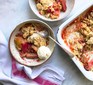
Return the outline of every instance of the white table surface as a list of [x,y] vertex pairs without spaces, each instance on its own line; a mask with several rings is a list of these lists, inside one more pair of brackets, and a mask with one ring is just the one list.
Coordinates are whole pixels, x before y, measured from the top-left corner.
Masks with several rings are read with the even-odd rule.
[[[0,29],[4,34],[7,40],[8,40],[11,33],[14,28],[18,23],[23,21],[24,20],[35,18],[35,19],[39,19],[38,17],[34,15],[34,14],[31,10],[28,3],[28,0],[0,0]],[[52,56],[54,59],[52,60],[52,64],[58,67],[64,71],[65,73],[65,78],[66,78],[63,84],[64,85],[93,85],[93,82],[86,79],[75,65],[71,60],[67,54],[59,47],[58,48],[57,44],[54,52]],[[47,23],[51,26],[54,31],[55,35],[56,36],[58,28],[62,23],[70,17],[73,16],[74,13],[78,11],[84,7],[89,3],[92,3],[93,5],[93,0],[75,0],[75,5],[73,10],[69,16],[63,20],[62,20],[58,22],[54,22],[50,23],[51,22],[45,22]]]

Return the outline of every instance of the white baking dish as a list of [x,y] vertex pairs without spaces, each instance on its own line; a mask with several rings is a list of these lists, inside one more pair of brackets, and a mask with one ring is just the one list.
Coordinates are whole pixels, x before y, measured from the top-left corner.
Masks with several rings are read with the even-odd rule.
[[[67,52],[69,55],[68,51],[71,52],[71,51],[64,42],[61,36],[61,34],[64,28],[72,22],[79,16],[83,13],[83,14],[87,11],[88,11],[91,6],[93,7],[93,4],[89,4],[91,5],[87,5],[86,8],[83,8],[80,10],[70,18],[60,26],[58,31],[57,36],[58,41],[61,45],[61,46],[67,50],[68,50]],[[92,81],[93,81],[93,71],[89,71],[85,70],[85,69],[82,64],[76,56],[74,56],[70,58],[72,59],[72,60],[83,74],[86,78]]]

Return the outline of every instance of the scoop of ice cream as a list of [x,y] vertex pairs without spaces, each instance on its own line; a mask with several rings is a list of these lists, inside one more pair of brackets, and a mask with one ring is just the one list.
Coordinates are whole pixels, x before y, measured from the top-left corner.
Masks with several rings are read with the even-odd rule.
[[40,36],[38,35],[40,34],[35,33],[34,34],[28,37],[27,40],[29,42],[34,42],[34,39]]
[[51,55],[51,52],[49,48],[45,46],[41,46],[40,48],[39,46],[37,53],[39,58],[41,59],[45,59]]

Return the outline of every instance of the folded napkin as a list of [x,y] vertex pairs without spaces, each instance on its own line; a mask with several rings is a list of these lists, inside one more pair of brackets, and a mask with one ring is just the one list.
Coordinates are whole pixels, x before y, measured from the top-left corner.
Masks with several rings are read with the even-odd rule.
[[52,65],[51,64],[51,60],[52,58],[48,60],[48,61],[43,64],[39,66],[33,67],[29,67],[22,65],[15,61],[15,59],[12,59],[14,58],[10,56],[8,49],[8,44],[2,32],[0,30],[0,82],[4,84],[5,85],[62,85],[62,83],[64,79],[63,74],[64,76],[64,72],[61,70]]

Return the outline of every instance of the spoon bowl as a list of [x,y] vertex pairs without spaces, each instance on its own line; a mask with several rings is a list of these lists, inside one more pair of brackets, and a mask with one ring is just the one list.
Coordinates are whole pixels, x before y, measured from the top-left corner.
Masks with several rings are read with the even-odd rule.
[[49,34],[47,31],[43,31],[41,32],[37,32],[38,34],[44,38],[46,38],[50,35]]

